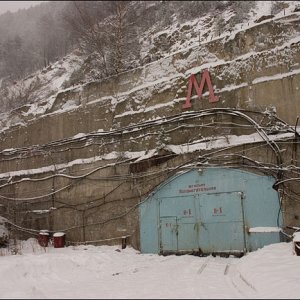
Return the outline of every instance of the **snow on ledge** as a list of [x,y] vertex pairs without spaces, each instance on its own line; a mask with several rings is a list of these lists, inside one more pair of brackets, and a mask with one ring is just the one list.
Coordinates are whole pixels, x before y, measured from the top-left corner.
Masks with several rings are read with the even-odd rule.
[[300,242],[300,232],[295,232],[293,235],[293,241],[296,242]]
[[280,232],[281,230],[281,228],[277,227],[254,227],[249,229],[249,232],[257,233],[270,232]]
[[[235,146],[250,143],[256,143],[264,141],[258,132],[253,134],[237,136],[236,135],[220,136],[212,137],[208,140],[202,140],[196,141],[192,144],[169,145],[165,148],[176,154],[193,153],[191,152],[202,150],[207,150],[224,148],[230,146]],[[45,173],[48,172],[56,172],[76,165],[94,163],[100,160],[113,160],[120,157],[121,153],[115,151],[104,155],[81,159],[76,159],[67,163],[52,165],[35,169],[12,171],[4,173],[0,173],[0,179],[16,176],[21,176]],[[149,149],[148,152],[142,151],[133,152],[129,151],[122,153],[127,159],[135,159],[138,161],[146,159],[156,154],[156,149]],[[292,138],[296,134],[292,132],[288,132],[284,133],[280,133],[268,136],[269,141],[273,141]],[[80,133],[81,134],[75,135],[81,137],[85,136]]]

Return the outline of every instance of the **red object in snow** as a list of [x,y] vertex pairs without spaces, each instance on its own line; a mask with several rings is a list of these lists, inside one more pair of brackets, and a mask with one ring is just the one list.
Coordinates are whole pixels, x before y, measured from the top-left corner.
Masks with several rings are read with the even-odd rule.
[[61,232],[57,232],[53,234],[53,240],[54,248],[61,248],[65,246],[65,233]]

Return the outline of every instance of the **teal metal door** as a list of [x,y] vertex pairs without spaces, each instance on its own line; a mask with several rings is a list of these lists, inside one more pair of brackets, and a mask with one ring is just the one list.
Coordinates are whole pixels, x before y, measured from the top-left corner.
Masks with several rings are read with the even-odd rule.
[[281,242],[280,228],[282,224],[281,208],[278,193],[272,187],[275,181],[272,177],[233,169],[211,168],[213,169],[194,170],[184,173],[180,173],[170,179],[157,188],[140,206],[140,244],[142,253],[185,252],[200,251],[206,254],[213,253],[239,253],[247,251],[252,251],[269,244]]
[[159,211],[160,211],[160,252],[163,253],[170,252],[193,251],[198,250],[198,237],[197,214],[195,203],[195,197],[176,197],[172,198],[167,198],[161,199]]
[[161,235],[160,242],[160,248],[162,253],[176,251],[177,249],[177,218],[175,217],[162,217],[160,220]]
[[244,228],[243,207],[241,193],[237,192],[233,192],[231,193],[224,193],[205,195],[205,197],[199,197],[198,199],[201,230],[199,232],[199,244],[201,249],[204,253],[223,252],[244,252],[246,247],[245,244]]
[[198,230],[197,224],[195,218],[181,218],[177,220],[178,224],[178,233],[177,237],[178,241],[178,251],[194,251],[198,250],[198,233],[197,228]]

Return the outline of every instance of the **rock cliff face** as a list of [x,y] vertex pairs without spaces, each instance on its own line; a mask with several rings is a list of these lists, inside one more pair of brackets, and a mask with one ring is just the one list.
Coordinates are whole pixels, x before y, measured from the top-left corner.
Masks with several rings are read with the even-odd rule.
[[[7,120],[3,120],[2,128],[13,119],[23,122],[27,126],[17,126],[5,132],[5,139],[1,145],[1,149],[42,144],[52,141],[71,137],[79,133],[88,133],[101,129],[105,131],[124,127],[141,122],[187,111],[183,107],[186,98],[189,75],[196,74],[200,84],[201,75],[205,68],[209,70],[215,94],[219,96],[220,101],[212,105],[208,100],[207,86],[204,87],[204,94],[200,100],[195,95],[192,101],[192,110],[206,109],[212,107],[253,109],[263,111],[270,106],[276,107],[278,116],[291,125],[295,124],[296,118],[299,113],[299,105],[297,100],[299,96],[299,45],[300,41],[299,28],[300,24],[299,13],[293,14],[272,19],[250,26],[245,25],[239,30],[229,35],[220,36],[166,57],[137,69],[97,82],[88,83],[82,86],[59,93],[50,107],[40,115],[28,106],[15,110]],[[48,128],[42,135],[37,133],[43,128]],[[87,120],[86,114],[91,115]]]
[[[241,142],[235,146],[252,160],[280,166],[298,158],[296,142],[286,147],[286,155],[282,158],[280,146],[272,144],[268,135],[282,133],[293,139],[297,135],[293,130],[300,111],[300,12],[294,12],[287,15],[281,15],[251,24],[245,23],[233,32],[214,36],[209,40],[202,36],[199,43],[162,57],[143,66],[98,82],[92,82],[59,92],[49,105],[41,102],[34,107],[27,105],[11,113],[7,119],[2,119],[2,128],[8,128],[1,132],[0,161],[3,200],[7,216],[15,213],[17,222],[21,227],[39,229],[46,227],[56,230],[60,229],[69,231],[68,236],[72,241],[99,240],[125,234],[131,235],[136,248],[139,242],[137,231],[138,221],[137,204],[145,198],[153,188],[173,174],[175,169],[194,161],[202,153],[206,157],[213,148],[225,148],[224,156],[237,153],[226,149],[232,147],[232,136],[248,139],[246,143]],[[190,108],[184,108],[190,75],[195,74],[199,85],[205,70],[209,71],[213,90],[219,101],[213,103],[209,101],[210,94],[206,80],[202,96],[197,96],[194,86]],[[155,38],[151,52],[155,53],[160,49],[164,51],[173,47],[178,36],[185,32],[185,37],[197,38],[191,24],[169,33],[163,33]],[[262,136],[263,148],[255,152],[248,148],[257,132]],[[298,208],[287,199],[287,211]],[[18,198],[21,204],[12,207],[7,204]],[[293,220],[292,215],[286,215],[286,220]],[[15,120],[15,126],[8,126]],[[283,180],[282,174],[276,179]],[[210,160],[219,160],[211,156]],[[291,187],[297,193],[297,188]]]

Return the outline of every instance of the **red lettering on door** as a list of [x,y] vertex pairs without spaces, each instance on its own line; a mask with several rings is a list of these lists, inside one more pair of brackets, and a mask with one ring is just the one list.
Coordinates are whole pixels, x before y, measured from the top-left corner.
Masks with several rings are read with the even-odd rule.
[[192,74],[189,79],[187,94],[186,101],[183,107],[184,108],[190,108],[191,106],[191,102],[190,98],[192,93],[193,87],[194,86],[196,90],[197,95],[201,98],[204,87],[205,82],[206,82],[208,87],[209,93],[209,102],[213,103],[219,101],[219,97],[214,95],[214,91],[211,82],[210,75],[208,71],[209,70],[204,70],[202,74],[201,82],[199,87],[196,79],[195,74]]
[[220,208],[214,208],[213,210],[213,214],[216,215],[221,215],[222,213],[222,207],[218,207]]

